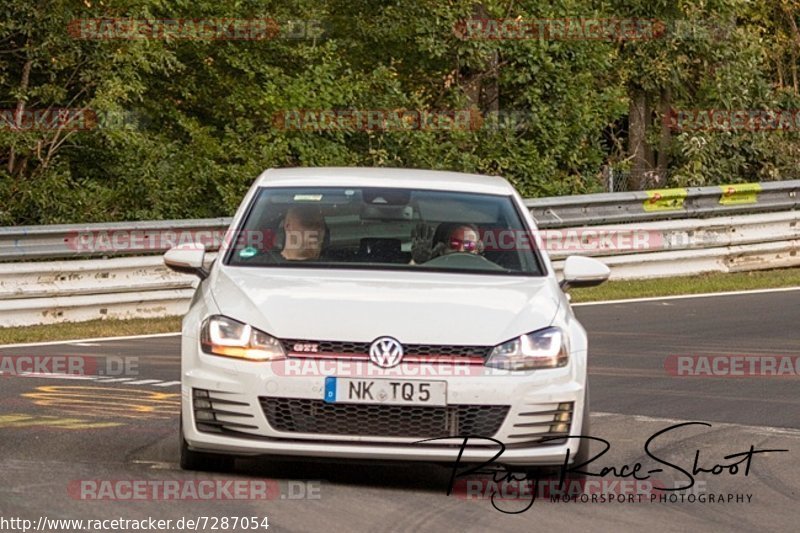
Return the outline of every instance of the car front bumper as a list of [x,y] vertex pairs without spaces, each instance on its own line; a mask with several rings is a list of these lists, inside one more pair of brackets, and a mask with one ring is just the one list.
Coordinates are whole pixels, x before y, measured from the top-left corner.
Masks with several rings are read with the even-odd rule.
[[[191,353],[184,353],[182,384],[182,405],[183,435],[190,450],[241,455],[268,455],[398,461],[456,462],[462,447],[461,463],[480,463],[492,460],[502,448],[498,443],[476,437],[492,437],[507,447],[495,462],[510,465],[563,465],[567,450],[573,458],[579,449],[579,439],[562,439],[544,445],[535,434],[545,434],[554,427],[548,424],[556,407],[570,403],[571,417],[568,430],[570,435],[580,435],[585,405],[585,353],[572,353],[569,366],[516,374],[490,370],[478,364],[465,375],[404,377],[399,379],[443,380],[447,382],[447,406],[508,406],[507,415],[493,435],[466,435],[428,442],[419,442],[427,437],[415,437],[278,431],[269,424],[265,403],[275,398],[323,401],[325,375],[288,375],[276,371],[273,364],[242,361],[205,354],[192,346]],[[218,425],[230,424],[219,432],[199,431],[194,406],[194,390],[207,391],[214,408],[224,413],[215,415]],[[369,373],[369,378],[381,378],[381,370]],[[473,437],[464,443],[465,436]]]

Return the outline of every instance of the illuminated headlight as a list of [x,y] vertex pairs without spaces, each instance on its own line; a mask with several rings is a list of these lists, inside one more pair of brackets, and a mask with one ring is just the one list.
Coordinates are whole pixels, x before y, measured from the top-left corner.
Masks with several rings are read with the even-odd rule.
[[486,366],[509,370],[526,370],[561,367],[567,364],[569,356],[569,348],[566,337],[561,329],[556,327],[548,327],[513,339],[495,347],[486,362]]
[[255,361],[266,361],[284,357],[285,353],[279,341],[273,337],[248,325],[226,317],[217,315],[210,317],[203,322],[201,332],[201,348],[206,353]]

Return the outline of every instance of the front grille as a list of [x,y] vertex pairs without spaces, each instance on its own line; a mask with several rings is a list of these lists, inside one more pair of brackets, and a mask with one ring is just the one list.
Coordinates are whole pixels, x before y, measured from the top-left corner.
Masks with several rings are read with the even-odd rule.
[[432,356],[431,355],[474,357],[486,358],[493,347],[479,346],[438,345],[416,344],[411,344],[404,347],[406,355]]
[[[404,355],[411,356],[437,356],[486,358],[493,347],[489,346],[459,345],[409,344],[403,344]],[[316,350],[307,354],[311,355],[317,354],[341,354],[368,355],[371,342],[325,341],[320,341],[293,339],[285,339],[281,341],[286,352],[306,352],[301,349],[297,349],[295,345],[316,345]]]
[[503,423],[509,410],[509,406],[473,405],[455,405],[444,407],[361,404],[332,404],[319,400],[269,397],[261,397],[260,401],[268,422],[273,429],[283,432],[334,435],[423,438],[449,437],[463,435],[491,437],[497,432]]

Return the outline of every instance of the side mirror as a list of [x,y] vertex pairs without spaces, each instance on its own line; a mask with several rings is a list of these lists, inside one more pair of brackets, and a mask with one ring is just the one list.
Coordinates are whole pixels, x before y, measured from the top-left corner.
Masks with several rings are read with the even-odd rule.
[[563,291],[570,287],[589,287],[599,285],[608,279],[610,274],[610,270],[605,264],[598,260],[593,258],[581,256],[570,256],[565,259],[563,274],[563,279],[560,284]]
[[170,248],[164,255],[164,262],[167,267],[177,272],[196,275],[202,280],[208,277],[209,273],[204,267],[205,249],[205,245],[201,243],[186,243]]

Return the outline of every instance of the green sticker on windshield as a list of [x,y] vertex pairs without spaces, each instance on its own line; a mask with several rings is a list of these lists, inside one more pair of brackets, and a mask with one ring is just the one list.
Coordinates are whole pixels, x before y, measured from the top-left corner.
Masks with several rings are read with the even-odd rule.
[[239,256],[242,258],[249,258],[253,257],[257,255],[258,251],[255,247],[251,246],[248,246],[244,248],[239,252]]

